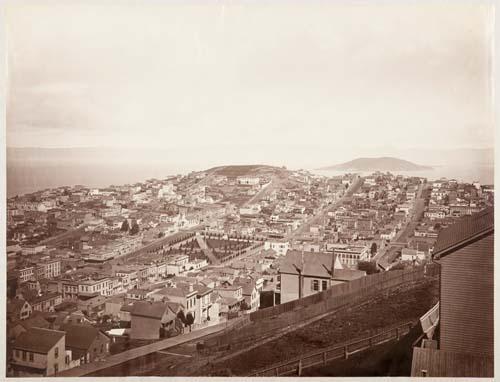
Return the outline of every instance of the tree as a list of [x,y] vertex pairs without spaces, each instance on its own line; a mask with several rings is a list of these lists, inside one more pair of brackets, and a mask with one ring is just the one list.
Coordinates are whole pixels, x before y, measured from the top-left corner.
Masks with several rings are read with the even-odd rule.
[[441,225],[440,223],[436,223],[433,228],[434,228],[435,231],[437,231],[441,229]]
[[444,205],[449,205],[449,196],[447,193],[444,197],[444,201],[443,199]]
[[244,299],[240,305],[240,309],[243,310],[241,311],[250,310],[251,307],[249,306],[245,300]]
[[128,232],[130,228],[129,225],[128,221],[129,220],[125,219],[122,224],[121,229],[122,232]]
[[191,330],[191,326],[194,322],[194,318],[191,312],[188,312],[186,316],[185,323],[185,324],[189,326],[190,332]]
[[158,238],[161,238],[165,236],[164,232],[159,232],[158,234]]
[[370,251],[372,255],[376,254],[377,252],[377,245],[374,241],[371,246],[371,250]]
[[131,236],[132,235],[136,235],[139,231],[139,227],[137,223],[135,222],[134,222],[130,231]]
[[389,271],[403,270],[405,269],[405,265],[403,263],[399,263],[395,265],[390,268]]
[[184,313],[182,310],[178,312],[177,317],[184,325],[186,322],[186,318]]
[[376,264],[375,262],[363,261],[359,261],[358,264],[358,269],[361,271],[365,271],[368,275],[371,274],[378,273],[379,271],[377,268]]

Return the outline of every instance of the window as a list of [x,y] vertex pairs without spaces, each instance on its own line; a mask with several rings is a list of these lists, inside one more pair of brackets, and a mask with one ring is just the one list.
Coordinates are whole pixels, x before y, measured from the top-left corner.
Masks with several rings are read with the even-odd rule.
[[29,354],[29,361],[33,362],[34,360],[34,354],[35,353],[31,352]]
[[20,351],[16,349],[15,352],[16,358],[19,358],[20,356]]
[[312,290],[315,291],[319,291],[319,281],[317,280],[312,280]]
[[57,374],[58,372],[58,364],[56,364],[58,363],[54,364],[54,374]]
[[327,282],[326,280],[322,280],[322,290],[326,290],[327,288]]
[[59,350],[58,352],[58,347],[55,347],[54,352],[54,358],[58,358]]
[[22,354],[22,360],[24,360],[25,362],[26,358],[26,351],[23,351]]

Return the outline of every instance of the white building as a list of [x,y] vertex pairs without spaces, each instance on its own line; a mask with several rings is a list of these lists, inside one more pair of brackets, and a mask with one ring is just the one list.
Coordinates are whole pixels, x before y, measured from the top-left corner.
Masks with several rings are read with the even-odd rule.
[[274,241],[266,241],[264,245],[264,249],[267,250],[271,249],[276,252],[277,255],[281,256],[285,256],[289,248],[289,242],[280,240],[276,240]]
[[353,268],[357,268],[359,261],[370,261],[371,257],[369,245],[364,246],[344,244],[335,244],[327,243],[327,251],[332,251],[336,254],[337,258],[344,267]]
[[241,185],[250,185],[254,186],[255,185],[259,185],[260,181],[260,178],[258,177],[253,177],[243,176],[239,176],[241,177],[237,177],[237,183]]
[[415,260],[421,261],[425,260],[426,256],[424,251],[420,251],[415,249],[403,248],[401,252],[401,257],[402,261],[417,261]]

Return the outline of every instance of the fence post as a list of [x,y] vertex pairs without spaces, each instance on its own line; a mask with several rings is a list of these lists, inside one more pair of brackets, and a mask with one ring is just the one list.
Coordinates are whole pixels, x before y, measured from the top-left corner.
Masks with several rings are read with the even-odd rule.
[[300,375],[301,377],[302,369],[302,360],[299,360],[297,373],[299,377]]
[[348,345],[344,346],[344,358],[347,359],[348,359],[348,350],[347,346]]
[[399,328],[396,328],[396,340],[399,340]]
[[323,364],[326,364],[327,360],[327,353],[325,352],[323,352]]
[[369,347],[371,348],[373,346],[372,341],[372,337],[370,337],[369,340]]

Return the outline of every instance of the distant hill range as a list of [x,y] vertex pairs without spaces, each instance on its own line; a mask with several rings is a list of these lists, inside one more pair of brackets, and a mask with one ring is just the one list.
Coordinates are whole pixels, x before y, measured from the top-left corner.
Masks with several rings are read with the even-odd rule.
[[380,157],[378,158],[358,158],[351,161],[331,166],[320,168],[317,170],[338,171],[414,171],[429,170],[433,167],[419,165],[408,161],[392,157]]

